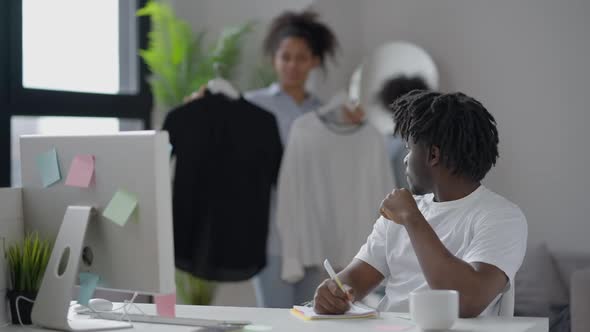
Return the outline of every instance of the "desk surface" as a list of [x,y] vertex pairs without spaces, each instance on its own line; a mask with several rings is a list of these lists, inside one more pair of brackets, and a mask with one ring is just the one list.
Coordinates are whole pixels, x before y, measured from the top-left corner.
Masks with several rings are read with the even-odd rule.
[[[407,318],[409,314],[387,313],[381,313],[380,317],[375,319],[332,320],[316,321],[304,321],[295,317],[286,309],[251,308],[208,306],[195,306],[177,305],[176,310],[177,317],[187,317],[226,320],[248,320],[254,324],[272,327],[273,332],[299,332],[303,331],[318,332],[336,331],[341,332],[369,331],[382,332],[392,331],[415,332],[421,331],[410,321],[399,317]],[[511,332],[548,332],[548,318],[527,318],[523,317],[507,318],[495,317],[493,318],[460,319],[450,331],[465,332],[494,332],[498,331]],[[193,327],[166,325],[157,325],[134,323],[134,331],[156,331],[189,332],[194,331],[198,328]],[[29,327],[12,326],[1,329],[10,332],[39,331],[41,329]],[[152,304],[139,304],[140,308],[148,314],[155,314],[155,308]]]

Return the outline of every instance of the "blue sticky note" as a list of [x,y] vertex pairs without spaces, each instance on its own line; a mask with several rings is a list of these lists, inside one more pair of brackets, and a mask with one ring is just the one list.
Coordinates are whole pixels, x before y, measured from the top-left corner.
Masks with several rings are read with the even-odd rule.
[[87,306],[99,282],[100,278],[98,275],[92,273],[86,272],[82,272],[79,274],[80,284],[80,288],[78,298],[78,303]]
[[61,180],[61,177],[56,149],[54,148],[37,156],[37,166],[40,173],[42,182],[44,187],[46,188],[55,183]]

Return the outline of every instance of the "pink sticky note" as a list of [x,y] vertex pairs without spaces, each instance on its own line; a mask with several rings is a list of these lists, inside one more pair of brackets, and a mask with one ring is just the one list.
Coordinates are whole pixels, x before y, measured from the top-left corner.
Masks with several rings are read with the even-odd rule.
[[87,188],[94,183],[95,163],[95,157],[92,155],[78,155],[72,161],[66,181],[66,186],[72,186],[76,187]]
[[155,296],[155,300],[157,315],[165,317],[175,317],[176,293],[169,294],[160,294]]

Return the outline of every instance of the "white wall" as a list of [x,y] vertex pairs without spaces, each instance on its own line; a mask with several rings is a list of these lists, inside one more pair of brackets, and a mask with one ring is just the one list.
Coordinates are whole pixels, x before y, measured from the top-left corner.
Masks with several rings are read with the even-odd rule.
[[327,102],[332,95],[337,91],[341,89],[348,91],[349,80],[352,74],[360,62],[363,53],[361,37],[362,31],[359,26],[360,20],[361,1],[355,0],[315,0],[311,7],[320,14],[320,20],[328,25],[336,35],[340,43],[340,48],[334,61],[327,62],[327,72],[315,71],[310,80],[310,88],[323,100]]
[[590,2],[582,0],[553,1],[549,0],[494,1],[476,0],[433,1],[425,0],[400,1],[382,0],[364,0],[361,11],[362,49],[370,50],[387,41],[400,39],[415,42],[429,51],[440,67],[442,89],[449,91],[461,90],[479,99],[497,119],[501,142],[499,163],[486,182],[488,186],[519,204],[528,218],[531,241],[546,239],[552,249],[590,252],[590,206],[586,197],[590,184],[590,147],[590,131],[585,129],[590,123],[590,24]]

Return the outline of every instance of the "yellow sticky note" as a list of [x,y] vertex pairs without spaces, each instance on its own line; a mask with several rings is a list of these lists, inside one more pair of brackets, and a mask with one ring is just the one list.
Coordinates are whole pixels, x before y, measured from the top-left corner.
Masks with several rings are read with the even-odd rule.
[[103,212],[103,216],[115,223],[123,227],[127,222],[136,208],[138,203],[137,198],[132,194],[121,189],[119,189],[114,195],[110,202],[106,208]]

